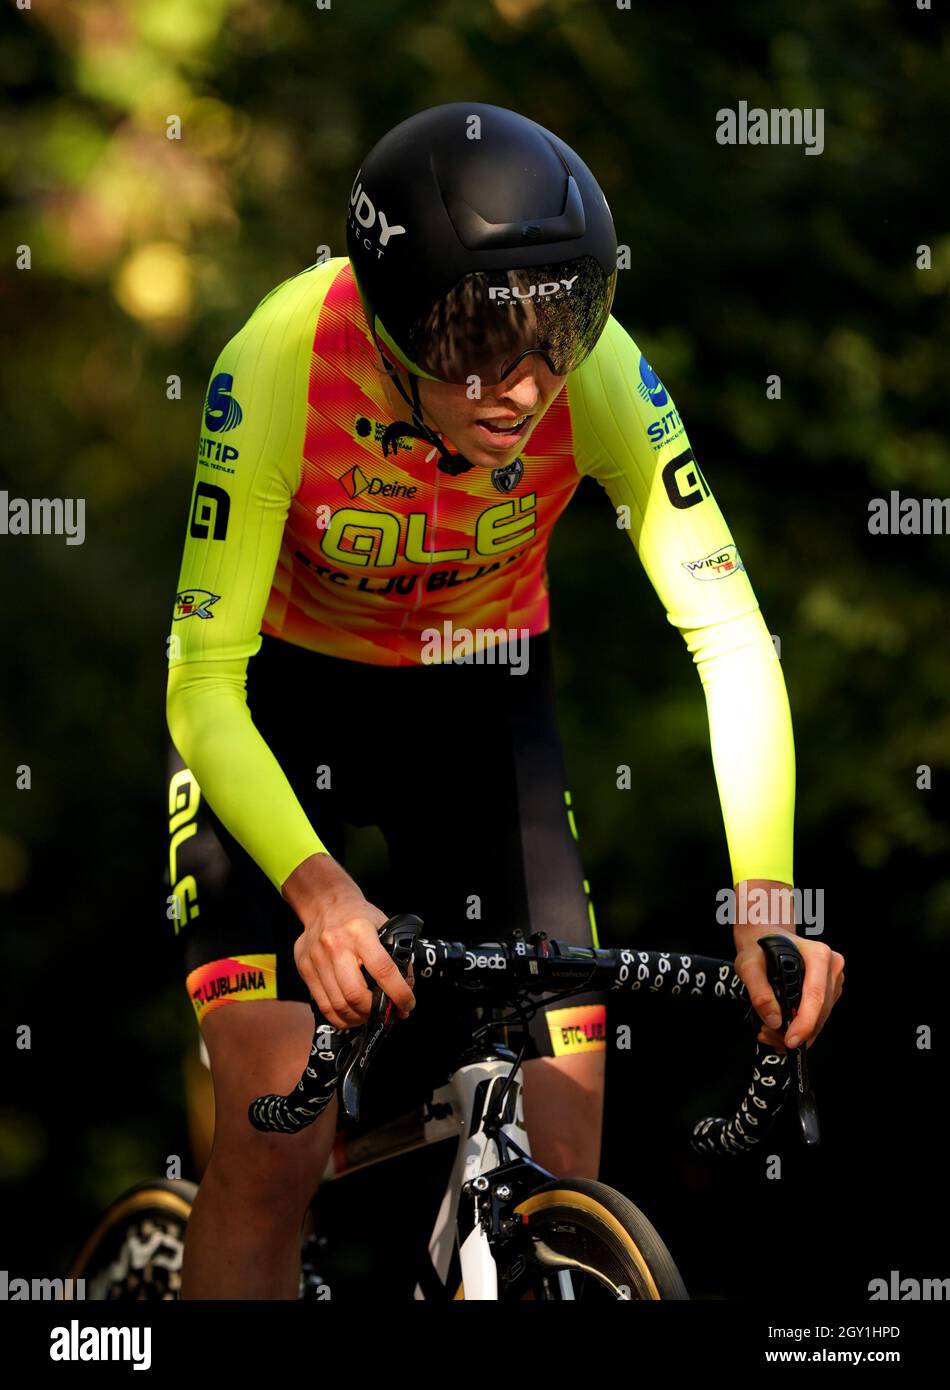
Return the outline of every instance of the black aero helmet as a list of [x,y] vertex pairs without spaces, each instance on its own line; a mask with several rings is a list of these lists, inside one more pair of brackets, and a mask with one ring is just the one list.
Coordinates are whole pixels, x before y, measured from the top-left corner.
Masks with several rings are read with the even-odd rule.
[[563,141],[540,125],[510,110],[488,104],[455,102],[428,109],[398,124],[374,146],[356,175],[350,194],[347,222],[348,251],[368,323],[381,352],[416,375],[462,384],[473,376],[495,385],[528,353],[540,353],[556,375],[570,373],[589,355],[606,325],[617,281],[617,247],[614,226],[604,194],[585,163]]

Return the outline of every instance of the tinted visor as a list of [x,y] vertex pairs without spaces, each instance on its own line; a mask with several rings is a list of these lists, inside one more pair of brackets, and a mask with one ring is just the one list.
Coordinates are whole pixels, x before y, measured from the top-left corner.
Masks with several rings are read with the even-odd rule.
[[512,271],[475,272],[465,277],[412,328],[409,337],[409,356],[424,372],[444,382],[464,384],[474,375],[488,385],[497,385],[527,353],[540,352],[553,374],[566,375],[580,365],[591,352],[607,324],[618,272],[608,275],[592,256],[573,261]]

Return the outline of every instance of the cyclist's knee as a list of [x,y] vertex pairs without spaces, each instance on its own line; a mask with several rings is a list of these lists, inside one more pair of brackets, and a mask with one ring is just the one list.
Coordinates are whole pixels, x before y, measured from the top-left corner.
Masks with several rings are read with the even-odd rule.
[[244,1207],[257,1207],[275,1214],[302,1212],[318,1187],[332,1147],[336,1125],[337,1106],[335,1099],[323,1114],[305,1130],[295,1135],[259,1133],[244,1118],[251,1133],[244,1136],[233,1123],[217,1135],[204,1179]]
[[320,1118],[294,1135],[263,1133],[253,1128],[247,1114],[249,1103],[261,1094],[289,1092],[295,1085],[308,1058],[314,1018],[308,1005],[287,1001],[225,1005],[204,1019],[202,1027],[211,1063],[215,1108],[215,1133],[207,1177],[241,1201],[290,1209],[305,1205],[317,1188],[331,1150],[336,1127],[337,1105],[335,1097]]

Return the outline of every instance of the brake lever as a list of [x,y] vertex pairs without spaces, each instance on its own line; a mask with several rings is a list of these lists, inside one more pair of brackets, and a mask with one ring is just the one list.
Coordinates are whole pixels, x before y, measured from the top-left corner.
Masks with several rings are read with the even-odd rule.
[[[765,953],[767,976],[781,1010],[783,1032],[787,1030],[801,1003],[804,978],[802,957],[792,938],[784,934],[773,934],[758,939],[758,943]],[[795,1094],[799,1121],[805,1145],[812,1147],[820,1143],[820,1131],[816,1103],[810,1079],[806,1045],[803,1041],[799,1047],[788,1050],[794,1060],[796,1072]]]
[[[367,1023],[358,1029],[342,1063],[338,1094],[346,1116],[353,1121],[359,1120],[361,1092],[370,1061],[398,1016],[396,1006],[368,974],[365,967],[361,967],[367,983],[373,990],[373,1001]],[[379,931],[380,943],[388,949],[404,978],[413,986],[412,964],[415,940],[424,923],[416,915],[403,913],[390,918]]]

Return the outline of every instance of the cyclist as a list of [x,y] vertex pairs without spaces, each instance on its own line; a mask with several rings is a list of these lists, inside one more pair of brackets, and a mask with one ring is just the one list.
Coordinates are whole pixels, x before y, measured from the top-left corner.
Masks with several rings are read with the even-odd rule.
[[[370,1088],[380,1101],[423,1096],[470,1025],[459,1010],[410,1016],[416,1000],[376,938],[388,913],[366,898],[341,864],[344,824],[380,826],[390,851],[390,910],[418,911],[431,934],[477,942],[517,930],[597,944],[553,711],[546,562],[549,534],[585,474],[604,486],[671,621],[683,634],[703,683],[734,884],[790,890],[794,775],[791,722],[781,668],[743,565],[665,386],[610,311],[618,272],[615,230],[604,195],[584,162],[557,137],[519,114],[486,104],[452,103],[421,112],[389,132],[362,163],[349,196],[347,254],[311,267],[271,291],[219,356],[209,385],[170,646],[167,718],[175,749],[169,795],[169,884],[190,994],[211,1060],[216,1112],[214,1146],[187,1229],[183,1297],[295,1297],[301,1220],[331,1151],[337,1104],[295,1137],[256,1133],[246,1120],[249,1100],[296,1083],[313,1033],[309,997],[336,1028],[363,1023],[371,1003],[360,965],[392,998],[402,1016]],[[536,1015],[525,1063],[525,1115],[536,1159],[561,1177],[598,1175],[606,1036],[605,1000],[592,995]],[[841,956],[805,939],[806,997],[793,1031],[813,1041],[841,988]],[[773,1042],[775,1004],[754,944],[764,925],[736,922],[737,965]]]

